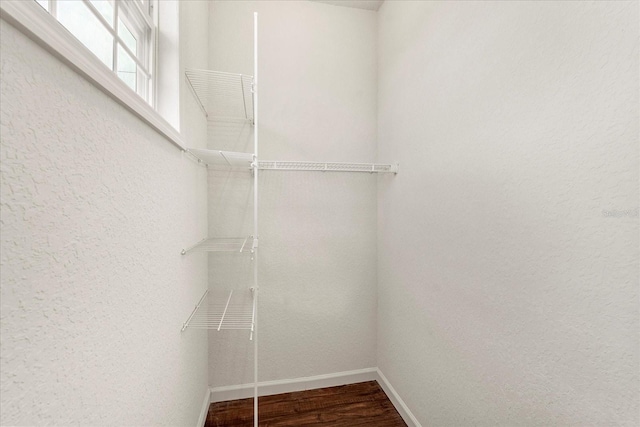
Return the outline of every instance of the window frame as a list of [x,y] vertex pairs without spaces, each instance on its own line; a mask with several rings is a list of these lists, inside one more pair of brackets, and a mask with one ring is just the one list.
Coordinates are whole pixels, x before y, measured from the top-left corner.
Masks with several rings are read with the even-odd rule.
[[[124,82],[91,51],[67,30],[36,1],[12,0],[1,0],[0,5],[0,17],[33,40],[77,72],[95,86],[149,125],[161,134],[181,150],[185,151],[185,144],[179,131],[157,112],[155,106],[150,105]],[[157,64],[157,54],[151,61]],[[157,41],[157,30],[153,38]],[[154,105],[158,97],[154,96]]]
[[[123,49],[124,53],[132,59],[136,68],[135,85],[132,89],[151,105],[155,106],[154,80],[156,76],[154,59],[156,52],[156,21],[153,16],[153,0],[145,0],[144,4],[141,0],[107,0],[112,6],[112,23],[108,21],[91,0],[75,0],[85,6],[100,23],[110,36],[112,45],[111,62],[111,70],[119,76],[118,62],[120,57],[119,47]],[[59,22],[58,16],[59,10],[58,4],[61,0],[46,0],[46,7],[39,0],[34,0],[44,8]],[[120,35],[121,25],[134,37],[136,44],[136,52],[134,52]]]

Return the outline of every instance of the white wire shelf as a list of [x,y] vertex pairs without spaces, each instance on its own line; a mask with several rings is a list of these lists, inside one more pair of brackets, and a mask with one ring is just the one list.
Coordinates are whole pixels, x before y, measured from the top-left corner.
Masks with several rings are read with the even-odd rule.
[[253,161],[253,154],[249,153],[202,149],[187,149],[187,151],[197,158],[200,161],[208,165],[221,165],[233,167],[243,167],[250,168]]
[[211,293],[207,289],[202,297],[181,329],[183,331],[188,328],[197,329],[218,330],[251,330],[250,337],[252,341],[255,324],[255,316],[256,308],[255,289],[250,287],[247,291],[240,290],[216,291]]
[[299,171],[345,172],[389,173],[398,174],[398,164],[356,163],[320,162],[282,161],[260,161],[258,164],[259,169],[264,170]]
[[253,253],[257,247],[258,240],[251,236],[244,238],[206,238],[202,240],[194,245],[184,249],[182,249],[181,254],[185,255],[190,252],[194,251],[213,252],[236,252],[240,253],[247,252]]
[[218,118],[237,119],[253,122],[253,76],[200,69],[187,69],[185,72],[188,83],[204,112],[209,119]]

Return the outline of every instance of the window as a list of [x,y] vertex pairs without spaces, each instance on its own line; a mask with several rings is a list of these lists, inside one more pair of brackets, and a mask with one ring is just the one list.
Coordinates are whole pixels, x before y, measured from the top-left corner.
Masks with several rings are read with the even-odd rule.
[[109,68],[128,86],[150,104],[154,104],[154,51],[155,29],[152,0],[35,0]]
[[176,0],[0,0],[0,17],[39,44],[75,70],[78,74],[164,136],[169,141],[184,151],[184,142],[180,132],[180,90],[179,17],[180,3]]

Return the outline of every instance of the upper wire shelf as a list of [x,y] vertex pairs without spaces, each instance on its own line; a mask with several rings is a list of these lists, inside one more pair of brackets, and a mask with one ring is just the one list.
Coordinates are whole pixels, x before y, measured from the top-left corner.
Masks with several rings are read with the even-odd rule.
[[188,328],[214,330],[250,330],[250,340],[252,340],[255,327],[255,316],[256,308],[255,289],[250,287],[248,291],[228,290],[230,291],[216,291],[211,295],[207,289],[187,320],[183,325],[181,330],[184,331]]
[[186,150],[198,159],[208,165],[223,165],[233,167],[245,167],[250,168],[254,157],[252,153],[246,153],[226,151],[203,149],[188,149]]
[[355,172],[382,173],[398,173],[398,164],[356,163],[320,162],[282,161],[259,161],[258,168],[262,170],[281,170],[298,171]]
[[185,73],[188,82],[201,107],[209,119],[219,118],[247,120],[253,123],[253,76],[200,69],[186,69]]
[[236,252],[240,253],[245,252],[254,252],[257,245],[257,240],[252,235],[245,238],[212,238],[204,239],[192,246],[182,250],[180,254],[185,255],[192,251],[219,252]]

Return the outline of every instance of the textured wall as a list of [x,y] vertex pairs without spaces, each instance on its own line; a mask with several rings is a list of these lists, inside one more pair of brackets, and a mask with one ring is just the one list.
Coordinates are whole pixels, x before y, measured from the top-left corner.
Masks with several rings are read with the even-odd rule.
[[400,161],[402,173],[379,187],[379,366],[424,425],[456,426],[505,425],[639,425],[638,346],[638,140],[638,2],[391,2],[385,2],[379,12],[379,156]]
[[[263,171],[260,180],[260,352],[260,380],[271,380],[323,374],[376,366],[375,346],[376,334],[376,177],[370,175]],[[375,34],[376,22],[375,12],[303,2],[212,2],[210,20],[209,61],[211,69],[252,74],[252,12],[260,12],[260,159],[282,160],[373,161],[375,156],[376,68]],[[248,174],[209,172],[209,227],[212,234],[232,236],[251,232],[251,187]],[[252,380],[251,347],[246,334],[227,334],[210,334],[210,383],[215,386],[248,382]],[[231,259],[214,254],[210,259],[209,271],[211,288],[251,283],[251,276],[238,273],[251,265],[247,258]],[[251,151],[251,134],[245,130],[237,130],[235,138],[223,138],[223,148]]]
[[[206,287],[206,261],[180,256],[180,249],[206,234],[206,172],[158,134],[4,21],[1,25],[1,225],[1,358],[0,367],[1,389],[0,420],[3,425],[196,425],[207,386],[207,333],[179,330]],[[198,49],[197,41],[191,40],[191,49]],[[192,120],[191,126],[205,126]]]

